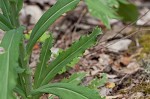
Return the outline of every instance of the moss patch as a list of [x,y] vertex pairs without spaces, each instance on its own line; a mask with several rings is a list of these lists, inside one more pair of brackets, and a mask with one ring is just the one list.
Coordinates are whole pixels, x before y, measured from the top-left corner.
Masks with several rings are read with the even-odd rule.
[[144,83],[146,82],[142,83],[138,85],[137,85],[130,90],[133,92],[142,92],[146,94],[150,94],[150,83]]
[[143,48],[143,49],[142,53],[149,54],[150,54],[150,33],[146,33],[142,35],[141,36],[139,40],[139,42]]

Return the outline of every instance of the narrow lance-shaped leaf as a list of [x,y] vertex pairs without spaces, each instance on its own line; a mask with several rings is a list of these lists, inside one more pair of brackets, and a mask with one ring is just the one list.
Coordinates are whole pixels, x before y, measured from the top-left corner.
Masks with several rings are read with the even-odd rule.
[[70,48],[63,52],[52,62],[50,64],[44,73],[42,74],[42,78],[41,78],[39,83],[41,83],[41,85],[45,85],[46,84],[51,80],[52,80],[55,75],[60,71],[62,70],[62,68],[72,61],[75,57],[77,57],[82,54],[85,50],[93,45],[96,41],[97,36],[101,33],[101,30],[99,28],[95,28],[92,33],[93,34],[88,35],[90,36],[81,37],[79,41],[75,42]]
[[35,73],[34,77],[35,75],[34,83],[35,85],[34,86],[36,87],[40,81],[39,81],[43,72],[45,72],[45,71],[47,68],[48,64],[48,60],[49,60],[51,55],[51,51],[50,50],[53,44],[53,39],[51,34],[50,37],[46,39],[45,43],[44,43],[42,48],[41,53],[39,60],[39,62],[36,69]]
[[31,34],[31,36],[28,44],[27,45],[27,53],[29,54],[31,51],[33,47],[36,42],[43,34],[49,27],[49,26],[53,24],[53,21],[54,23],[56,19],[57,19],[64,13],[71,10],[76,7],[76,6],[79,2],[81,0],[58,0],[56,4],[47,11],[46,12],[40,19],[35,26]]
[[65,78],[60,82],[63,83],[68,83],[72,84],[77,85],[81,83],[83,78],[85,77],[86,73],[82,72],[80,73],[75,73],[71,75],[68,79],[66,78]]
[[[25,93],[21,88],[17,87],[13,90],[20,95],[20,97],[21,95],[23,99],[26,99]],[[21,86],[20,85],[20,87],[21,87]]]
[[2,29],[4,31],[8,31],[9,29],[6,25],[1,22],[0,23],[0,29]]
[[19,19],[18,18],[19,14],[18,10],[17,6],[18,8],[17,3],[18,3],[17,0],[9,0],[10,8],[11,8],[10,11],[10,15],[11,17],[10,18],[11,22],[15,28],[19,26],[20,26],[19,23]]
[[66,83],[58,83],[54,84],[51,84],[43,86],[35,90],[33,90],[32,94],[34,95],[40,93],[50,93],[60,97],[60,99],[70,99],[68,98],[75,99],[103,99],[99,96],[98,92],[95,91],[85,87],[77,86],[72,84]]
[[9,24],[9,22],[5,16],[0,13],[0,29],[4,30],[2,31],[7,31],[13,28],[13,26],[12,26],[10,22]]
[[[81,72],[80,73],[76,73],[72,74],[69,78],[66,78],[62,79],[61,83],[68,83],[76,85],[79,85],[82,81],[86,74],[87,73]],[[52,95],[48,98],[50,99],[54,99],[55,95]]]
[[11,10],[9,0],[0,0],[0,4],[3,14],[8,20],[11,24],[11,21],[10,18],[11,20],[10,15],[10,8]]
[[0,45],[0,77],[1,79],[0,84],[1,82],[0,87],[0,99],[14,99],[13,96],[13,89],[15,88],[17,79],[17,74],[16,69],[18,65],[17,60],[18,62],[19,52],[18,54],[19,50],[19,44],[22,37],[23,32],[23,28],[21,27],[15,30],[11,30],[6,33],[3,39],[1,44]]
[[23,0],[9,0],[10,2],[14,2],[16,4],[17,12],[19,12],[22,8],[23,4]]
[[17,12],[18,12],[22,9],[23,5],[23,0],[18,0],[17,5]]

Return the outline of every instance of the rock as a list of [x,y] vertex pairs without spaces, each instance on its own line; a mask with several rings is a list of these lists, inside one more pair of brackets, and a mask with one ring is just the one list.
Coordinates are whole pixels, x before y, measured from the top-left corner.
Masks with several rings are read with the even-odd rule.
[[20,20],[24,22],[23,23],[27,22],[27,18],[29,17],[29,20],[30,24],[36,24],[42,15],[43,13],[41,9],[36,5],[28,5],[24,7],[21,11],[21,13]]
[[108,66],[109,65],[111,60],[109,55],[105,54],[100,54],[99,57],[100,55],[99,60],[99,64],[103,66]]
[[108,93],[109,95],[112,91],[113,90],[105,87],[102,87],[100,90],[100,95],[103,96],[108,96]]
[[[150,22],[150,12],[149,12],[145,15],[144,14],[150,9],[147,8],[145,8],[140,11],[142,15],[144,15],[143,17],[138,20],[136,24],[142,26],[143,25],[150,25],[149,20]],[[146,23],[147,24],[145,24],[145,23]]]
[[56,48],[52,47],[51,50],[52,54],[58,54],[60,49],[58,48]]
[[116,40],[112,41],[107,44],[108,47],[107,47],[109,51],[113,52],[118,53],[121,51],[129,50],[128,49],[128,48],[132,41],[129,39],[123,39],[121,40]]
[[51,61],[53,61],[59,53],[60,49],[58,48],[51,47],[53,48],[50,49],[52,54],[50,60]]

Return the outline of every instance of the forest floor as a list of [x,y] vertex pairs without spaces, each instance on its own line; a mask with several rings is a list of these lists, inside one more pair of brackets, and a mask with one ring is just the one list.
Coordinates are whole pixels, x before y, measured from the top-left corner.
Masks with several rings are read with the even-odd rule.
[[[111,29],[107,29],[100,20],[94,19],[88,12],[83,2],[74,10],[59,18],[50,28],[47,32],[52,32],[55,40],[54,46],[52,49],[52,53],[58,53],[60,49],[64,50],[70,46],[75,40],[78,40],[81,35],[86,35],[91,33],[92,29],[97,26],[102,28],[103,33],[98,39],[98,41],[95,46],[85,51],[84,55],[80,59],[78,63],[74,67],[70,67],[66,72],[59,75],[55,78],[54,82],[60,81],[63,77],[68,78],[72,74],[76,72],[86,72],[86,76],[82,83],[85,85],[95,78],[101,79],[104,72],[107,77],[106,83],[102,86],[98,88],[101,95],[107,97],[107,99],[150,99],[150,43],[149,45],[150,39],[150,6],[145,6],[148,2],[150,5],[150,2],[141,1],[138,2],[134,1],[138,6],[141,18],[137,22],[131,23],[124,23],[120,21],[116,20],[111,20]],[[31,0],[26,0],[25,6],[22,12],[21,18],[21,22],[28,27],[29,31],[33,29],[34,25],[45,10],[55,2],[55,0],[53,0],[49,3],[45,3],[38,1]],[[30,66],[33,70],[36,66],[39,56],[41,45],[42,42],[38,42],[34,47],[33,53],[31,61]],[[4,35],[0,31],[0,39]],[[45,94],[41,99],[47,99]],[[24,14],[25,10],[32,11]]]

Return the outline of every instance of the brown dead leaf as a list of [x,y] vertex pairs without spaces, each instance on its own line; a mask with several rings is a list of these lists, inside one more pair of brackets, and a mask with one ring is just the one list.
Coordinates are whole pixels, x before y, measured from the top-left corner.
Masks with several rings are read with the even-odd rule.
[[119,64],[117,61],[115,61],[113,67],[117,68],[117,69],[121,68],[120,62]]
[[126,66],[131,62],[132,58],[128,56],[122,56],[120,60],[120,63],[124,65],[125,66]]
[[40,47],[38,43],[36,43],[33,48],[33,50],[38,50]]
[[79,65],[75,65],[75,67],[74,67],[76,71],[79,71],[80,70],[80,66]]
[[115,66],[112,66],[112,69],[117,72],[123,74],[132,74],[136,72],[140,69],[140,65],[136,62],[132,62],[130,63],[125,67],[121,67],[119,68]]

